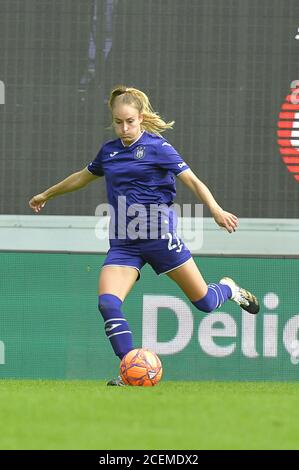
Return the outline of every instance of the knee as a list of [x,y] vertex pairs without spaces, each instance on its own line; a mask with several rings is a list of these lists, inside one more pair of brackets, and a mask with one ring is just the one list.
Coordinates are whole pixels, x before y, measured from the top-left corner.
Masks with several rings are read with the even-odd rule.
[[120,312],[122,303],[121,299],[120,299],[116,296],[112,294],[103,294],[98,297],[98,308],[102,315],[104,319],[105,320],[109,318],[113,315]]
[[103,294],[98,296],[98,308],[101,313],[104,312],[110,308],[113,304],[112,299],[110,294]]

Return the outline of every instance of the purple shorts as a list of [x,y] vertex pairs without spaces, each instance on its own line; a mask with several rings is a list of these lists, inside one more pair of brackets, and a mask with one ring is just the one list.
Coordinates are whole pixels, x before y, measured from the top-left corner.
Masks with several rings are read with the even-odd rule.
[[192,256],[189,250],[185,245],[182,240],[175,235],[169,233],[163,238],[152,240],[145,240],[139,239],[134,241],[130,240],[121,240],[121,244],[117,239],[113,241],[105,259],[103,266],[111,265],[132,267],[138,270],[139,273],[138,280],[140,276],[140,271],[145,264],[149,263],[154,270],[158,275],[166,273],[182,265],[189,260]]

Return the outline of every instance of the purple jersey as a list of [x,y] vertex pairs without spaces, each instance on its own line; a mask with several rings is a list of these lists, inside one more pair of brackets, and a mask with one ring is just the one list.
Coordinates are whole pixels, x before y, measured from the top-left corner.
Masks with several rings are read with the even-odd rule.
[[[163,138],[154,134],[144,131],[140,138],[129,146],[125,146],[119,138],[104,144],[93,161],[87,167],[92,174],[99,176],[105,176],[109,204],[113,207],[115,216],[114,225],[115,236],[113,236],[110,228],[110,238],[128,239],[127,234],[120,233],[120,221],[124,219],[120,212],[125,208],[125,228],[138,213],[140,220],[145,216],[149,216],[150,206],[163,207],[162,214],[169,217],[167,210],[173,203],[176,192],[176,184],[175,177],[189,168],[175,149]],[[152,223],[148,218],[146,225],[146,233],[140,238],[150,238],[149,231]],[[156,224],[160,227],[161,219],[160,216]],[[138,209],[139,205],[143,205],[143,212]]]

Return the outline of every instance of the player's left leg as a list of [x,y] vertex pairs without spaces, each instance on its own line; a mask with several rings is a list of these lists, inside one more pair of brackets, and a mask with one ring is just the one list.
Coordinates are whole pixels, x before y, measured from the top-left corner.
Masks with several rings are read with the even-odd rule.
[[184,292],[194,305],[200,310],[206,312],[210,312],[216,309],[229,299],[234,301],[244,309],[251,313],[256,314],[259,310],[259,305],[257,299],[248,291],[239,287],[231,278],[222,278],[220,282],[207,285],[193,259],[189,250],[181,239],[176,234],[168,233],[161,238],[145,241],[140,245],[140,249],[143,259],[150,264],[157,274],[166,274],[179,285]]
[[192,257],[186,263],[166,273],[168,277],[175,281],[181,288],[194,305],[200,310],[206,312],[211,312],[217,308],[232,296],[231,290],[227,285],[215,284],[211,284],[207,285],[195,263]]
[[168,277],[175,281],[181,288],[194,305],[200,310],[206,312],[210,312],[216,309],[229,299],[235,302],[248,312],[254,314],[258,313],[259,309],[259,303],[255,296],[248,291],[240,287],[230,278],[222,278],[219,283],[211,284],[207,285],[192,257],[184,264],[166,273]]
[[142,256],[153,268],[157,274],[166,274],[178,284],[193,303],[199,310],[206,312],[211,312],[221,305],[225,301],[233,295],[230,286],[219,284],[213,284],[207,285],[196,265],[189,250],[181,239],[175,234],[168,233],[165,237],[159,239],[146,241],[142,245]]

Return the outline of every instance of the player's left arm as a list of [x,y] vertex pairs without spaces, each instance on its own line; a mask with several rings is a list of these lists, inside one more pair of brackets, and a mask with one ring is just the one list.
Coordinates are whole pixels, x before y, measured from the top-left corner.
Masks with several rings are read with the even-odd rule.
[[192,170],[188,169],[180,173],[177,177],[194,193],[196,197],[208,207],[214,219],[219,226],[224,228],[230,233],[236,230],[238,223],[237,217],[233,214],[223,210],[219,205],[206,185],[194,174]]

